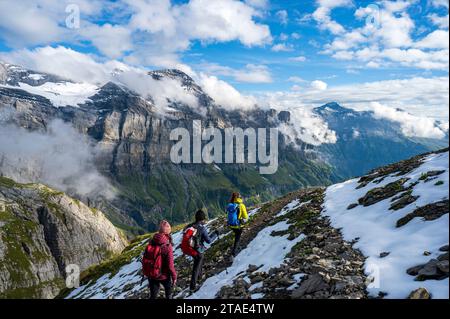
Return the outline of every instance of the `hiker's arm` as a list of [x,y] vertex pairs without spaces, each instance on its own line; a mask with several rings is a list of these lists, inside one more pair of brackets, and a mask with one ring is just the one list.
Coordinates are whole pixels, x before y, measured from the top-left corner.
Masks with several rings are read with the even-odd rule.
[[240,208],[239,206],[240,212],[240,219],[244,221],[245,224],[247,222],[249,218],[247,210],[245,205],[244,204],[240,204]]
[[211,244],[215,238],[213,235],[214,238],[211,238],[211,237],[208,233],[205,227],[202,227],[202,233],[203,241],[207,243],[207,244]]

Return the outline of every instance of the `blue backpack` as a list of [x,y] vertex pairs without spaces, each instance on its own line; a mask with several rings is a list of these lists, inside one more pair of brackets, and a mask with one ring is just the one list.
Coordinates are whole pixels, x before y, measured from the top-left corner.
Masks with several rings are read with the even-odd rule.
[[228,226],[240,226],[240,222],[238,218],[238,216],[239,204],[233,203],[229,203],[227,206],[226,210],[228,215]]

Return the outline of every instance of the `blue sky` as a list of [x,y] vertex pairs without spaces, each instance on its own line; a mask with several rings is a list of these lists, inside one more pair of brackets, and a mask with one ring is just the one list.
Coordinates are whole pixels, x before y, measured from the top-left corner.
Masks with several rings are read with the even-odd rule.
[[[89,65],[114,61],[145,69],[178,68],[205,82],[219,80],[222,89],[228,84],[243,94],[256,95],[266,92],[283,92],[285,97],[321,102],[325,92],[342,99],[341,103],[350,102],[343,97],[364,91],[376,101],[394,100],[392,107],[412,105],[412,111],[420,109],[428,116],[442,117],[439,105],[448,106],[448,64],[448,0],[387,0],[373,1],[339,0],[286,1],[278,0],[119,0],[115,1],[83,0],[60,1],[38,0],[0,1],[0,59],[47,71],[46,60],[53,59],[68,69],[73,60],[73,69],[80,68],[79,64],[82,59]],[[432,85],[439,85],[437,92],[444,93],[425,110],[424,105],[406,100],[396,103],[393,91],[377,100],[377,94],[385,93],[392,84],[389,80],[408,88],[426,87],[430,92],[411,92],[420,97],[433,94]],[[76,17],[78,12],[80,20],[76,26],[66,24],[68,18]],[[372,92],[363,83],[378,83]],[[352,86],[357,88],[356,93],[348,89]],[[366,101],[370,99],[365,96],[358,101]],[[444,111],[444,118],[448,118],[448,111]],[[285,103],[288,99],[281,99],[279,103]],[[68,5],[75,4],[75,10]],[[342,89],[338,95],[335,90]]]

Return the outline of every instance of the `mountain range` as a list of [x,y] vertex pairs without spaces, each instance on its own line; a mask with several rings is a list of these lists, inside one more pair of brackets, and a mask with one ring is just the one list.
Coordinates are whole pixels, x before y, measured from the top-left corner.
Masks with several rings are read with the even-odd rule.
[[[358,112],[333,102],[312,110],[313,116],[325,124],[336,136],[336,141],[323,143],[313,133],[306,143],[301,137],[283,133],[279,139],[279,169],[274,175],[260,175],[256,166],[249,164],[219,164],[215,165],[173,164],[169,157],[172,141],[168,138],[172,129],[182,127],[192,133],[192,120],[201,120],[204,126],[249,128],[294,127],[296,132],[308,131],[292,114],[293,110],[258,108],[229,110],[217,104],[191,77],[179,70],[150,71],[142,76],[153,81],[148,94],[128,85],[122,70],[117,70],[110,81],[101,85],[82,83],[0,62],[0,119],[8,139],[14,140],[17,133],[26,140],[26,132],[44,135],[49,134],[56,126],[65,128],[54,134],[54,149],[65,146],[71,148],[75,157],[83,153],[67,139],[59,141],[58,137],[65,135],[87,141],[87,155],[77,160],[84,163],[93,160],[89,170],[95,171],[95,177],[76,173],[64,176],[64,161],[55,167],[47,163],[46,170],[62,172],[60,181],[45,177],[45,169],[35,163],[28,163],[31,157],[27,155],[33,143],[24,142],[26,150],[14,148],[15,153],[6,147],[1,150],[0,172],[21,182],[42,182],[63,190],[69,194],[103,211],[113,224],[131,234],[140,234],[153,230],[160,219],[165,217],[174,224],[186,222],[199,207],[205,207],[211,217],[220,214],[231,191],[239,190],[251,206],[303,187],[329,185],[361,174],[376,167],[401,160],[414,155],[447,146],[449,139],[417,139],[405,136],[397,123],[374,117],[371,112]],[[171,96],[162,98],[157,94],[173,88],[175,82],[176,88],[195,100],[195,106],[188,100]],[[57,155],[51,154],[52,159],[43,158],[41,162],[50,163],[57,160]],[[75,129],[76,133],[66,133],[66,126]],[[91,191],[80,191],[89,185]],[[54,125],[59,121],[65,125]],[[86,172],[83,165],[79,170]]]

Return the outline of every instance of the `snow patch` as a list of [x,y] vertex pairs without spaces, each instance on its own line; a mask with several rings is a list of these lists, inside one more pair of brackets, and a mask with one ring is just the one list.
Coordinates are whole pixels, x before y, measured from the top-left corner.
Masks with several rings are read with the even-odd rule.
[[[410,292],[423,286],[432,294],[433,298],[449,298],[449,279],[439,280],[414,281],[415,277],[407,274],[406,270],[411,267],[428,262],[432,258],[436,258],[440,253],[439,248],[448,243],[449,235],[449,215],[447,214],[434,221],[425,221],[420,218],[415,218],[404,226],[397,228],[396,221],[417,208],[428,204],[440,201],[449,197],[449,152],[429,155],[419,167],[403,177],[411,178],[405,186],[418,182],[414,187],[412,195],[420,195],[417,201],[397,211],[389,210],[391,203],[391,197],[368,207],[359,206],[347,211],[348,205],[356,202],[370,190],[376,187],[382,187],[401,178],[392,174],[378,184],[371,183],[360,189],[355,189],[358,185],[358,178],[328,187],[326,193],[323,214],[329,216],[333,227],[342,229],[343,238],[349,241],[359,237],[359,241],[355,245],[367,258],[365,265],[366,274],[374,277],[375,281],[369,287],[368,291],[371,296],[376,296],[380,292],[388,292],[387,298],[406,298]],[[434,181],[426,182],[420,180],[421,175],[434,170],[446,170],[436,180],[443,181],[442,185],[436,186]],[[391,252],[387,257],[383,258],[379,256],[381,252]],[[431,252],[431,256],[424,256],[423,251]]]
[[209,299],[214,298],[223,286],[230,285],[238,275],[247,270],[250,265],[263,265],[258,271],[267,271],[272,268],[280,266],[284,261],[286,256],[297,243],[304,239],[305,236],[303,234],[291,241],[288,240],[288,235],[282,236],[271,236],[272,232],[277,231],[283,231],[288,229],[289,225],[285,220],[274,225],[267,227],[259,232],[257,236],[250,242],[246,249],[240,252],[235,258],[232,265],[224,271],[207,279],[198,291],[189,297],[191,299]]

